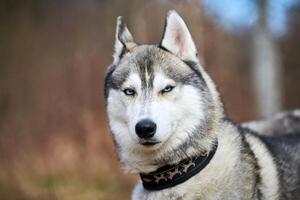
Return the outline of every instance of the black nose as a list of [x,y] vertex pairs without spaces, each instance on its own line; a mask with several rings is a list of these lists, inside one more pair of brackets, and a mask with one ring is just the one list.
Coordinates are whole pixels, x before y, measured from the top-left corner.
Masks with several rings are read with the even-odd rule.
[[135,129],[136,133],[139,137],[144,139],[148,139],[154,136],[154,135],[156,131],[156,124],[152,121],[149,119],[143,119],[136,124]]

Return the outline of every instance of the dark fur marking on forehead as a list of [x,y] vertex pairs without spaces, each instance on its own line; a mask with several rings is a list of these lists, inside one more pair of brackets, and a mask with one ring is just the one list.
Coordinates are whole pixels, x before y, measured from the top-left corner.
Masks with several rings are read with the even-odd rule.
[[188,68],[190,68],[190,72],[188,73],[178,73],[176,66],[171,66],[164,69],[163,69],[167,76],[172,79],[176,82],[181,83],[185,85],[190,85],[194,86],[202,91],[206,91],[207,90],[207,86],[200,72],[196,71],[197,70],[187,65]]
[[117,73],[116,72],[118,71],[115,71],[112,75],[112,88],[115,89],[120,89],[123,84],[127,79],[129,74],[129,70],[124,70],[124,71]]
[[112,74],[115,70],[116,69],[116,65],[113,65],[109,67],[105,77],[104,92],[105,98],[109,97],[108,96],[109,87],[110,88],[114,87],[113,86],[112,79]]
[[119,73],[115,73],[116,71],[117,66],[115,65],[114,65],[110,67],[105,78],[105,95],[106,99],[108,97],[108,93],[109,89],[120,89],[120,88],[124,82],[125,82],[128,77],[129,73],[129,71],[123,71]]
[[201,73],[198,69],[200,67],[198,63],[191,61],[187,60],[183,60],[184,63],[188,66],[189,66],[192,71],[200,78],[202,83],[205,84],[206,87],[206,83]]
[[[138,70],[141,80],[142,84],[142,88],[152,88],[153,86],[154,72],[153,65],[155,57],[155,55],[149,51],[148,52],[137,60],[137,64]],[[149,77],[148,81],[147,79],[147,73]]]
[[[181,78],[175,70],[173,71],[171,68],[166,71],[167,74],[171,75],[171,79],[172,78],[177,82],[181,82],[184,84],[193,85],[198,87],[202,90],[207,87],[206,83],[201,73],[198,69],[200,67],[199,64],[193,61],[187,60],[181,60],[192,70],[193,74],[189,74],[188,76],[182,77]],[[164,51],[174,55],[173,53],[172,53],[167,49],[159,44],[157,47]],[[200,84],[198,80],[198,79],[200,79]]]

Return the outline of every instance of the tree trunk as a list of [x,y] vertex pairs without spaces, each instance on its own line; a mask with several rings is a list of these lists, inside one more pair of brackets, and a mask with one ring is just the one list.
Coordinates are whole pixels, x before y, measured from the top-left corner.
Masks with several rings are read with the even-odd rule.
[[282,72],[280,56],[276,45],[268,28],[267,23],[267,0],[258,0],[259,14],[259,21],[256,26],[253,36],[253,46],[252,51],[253,58],[252,77],[254,90],[256,101],[257,114],[260,116],[267,116],[274,113],[278,111],[282,108]]

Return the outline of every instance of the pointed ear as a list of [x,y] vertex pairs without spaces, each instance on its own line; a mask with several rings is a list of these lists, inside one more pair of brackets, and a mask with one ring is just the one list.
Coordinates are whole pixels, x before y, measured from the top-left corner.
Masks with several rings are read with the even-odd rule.
[[183,60],[187,60],[191,61],[198,62],[197,50],[190,33],[184,21],[183,20],[176,11],[172,10],[173,11],[169,11],[167,17],[166,16],[165,28],[162,40],[160,44],[160,46],[166,49],[177,56]]
[[124,21],[122,16],[119,16],[117,19],[116,33],[115,38],[114,52],[113,59],[114,59],[113,64],[114,64],[118,63],[120,59],[126,51],[131,51],[129,50],[136,46],[136,44],[133,39],[133,38],[126,25]]

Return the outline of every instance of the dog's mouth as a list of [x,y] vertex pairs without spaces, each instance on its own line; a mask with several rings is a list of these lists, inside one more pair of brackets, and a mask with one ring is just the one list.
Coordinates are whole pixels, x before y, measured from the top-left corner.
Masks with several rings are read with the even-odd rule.
[[157,145],[162,142],[159,141],[145,140],[144,141],[140,141],[139,143],[144,146],[148,147],[152,147]]

